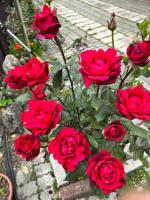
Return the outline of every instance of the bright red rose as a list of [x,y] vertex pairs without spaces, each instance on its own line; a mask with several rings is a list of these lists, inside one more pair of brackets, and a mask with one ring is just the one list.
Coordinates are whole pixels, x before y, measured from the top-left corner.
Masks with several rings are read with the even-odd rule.
[[39,84],[44,84],[49,78],[49,70],[48,63],[44,62],[40,62],[37,58],[32,58],[34,59],[30,59],[25,65],[23,65],[24,74],[24,78],[26,81],[28,86],[31,87],[32,87]]
[[32,88],[33,93],[32,98],[35,99],[44,99],[46,95],[44,89],[44,84],[40,84],[38,85],[34,88]]
[[81,53],[80,57],[80,61],[79,64],[81,65],[80,72],[83,78],[85,86],[87,87],[91,86],[92,83],[94,83],[98,85],[106,85],[114,83],[118,77],[121,71],[121,68],[120,70],[122,56],[117,56],[117,53],[115,49],[112,49],[110,48],[105,51],[101,49],[97,50],[87,50]]
[[33,137],[35,136],[28,134],[24,134],[26,135],[22,135],[18,137],[15,141],[15,148],[16,154],[20,155],[21,157],[26,159],[27,161],[32,160],[36,157],[37,157],[40,151],[40,141],[39,137]]
[[57,33],[58,33],[59,29],[61,26],[58,20],[56,12],[56,9],[52,10],[48,5],[44,5],[41,13],[36,13],[34,17],[34,20],[33,25],[32,25],[34,30],[38,30],[37,36],[37,39],[43,39],[43,38],[47,39],[51,39],[55,38]]
[[60,118],[62,111],[62,107],[59,103],[58,105],[54,100],[45,101],[47,100],[30,100],[28,103],[28,110],[22,113],[21,116],[21,120],[26,128],[32,132],[35,136],[38,135],[42,135],[49,134],[50,130],[56,127],[56,124],[58,124],[60,120]]
[[127,49],[127,54],[129,58],[134,64],[142,67],[143,66],[150,62],[149,58],[150,54],[150,41],[144,41],[140,42],[137,42],[139,43],[129,45]]
[[70,171],[74,171],[78,163],[88,157],[90,153],[90,147],[88,143],[86,138],[83,133],[77,131],[72,128],[64,128],[57,134],[56,138],[51,141],[50,142],[48,146],[48,152],[51,154],[53,154],[54,158],[55,159],[66,169]]
[[88,166],[86,172],[87,176],[89,177],[90,181],[103,191],[104,194],[107,195],[111,192],[115,192],[116,190],[117,189],[125,186],[124,176],[125,177],[124,167],[121,161],[118,159],[114,157],[108,152],[105,150],[104,150],[102,151],[88,160]]
[[142,85],[139,85],[133,88],[128,87],[128,89],[122,90],[123,89],[119,89],[116,95],[117,98],[116,107],[123,116],[130,120],[134,119],[134,118],[145,121],[146,120],[150,120],[150,92],[145,90]]
[[9,70],[7,75],[4,79],[4,82],[6,82],[10,88],[15,89],[20,89],[24,87],[24,85],[25,87],[27,83],[25,79],[24,81],[24,74],[22,66],[17,66],[13,69]]
[[116,120],[114,121],[107,126],[104,130],[104,133],[103,133],[107,140],[114,141],[122,141],[125,135],[126,135],[126,131],[120,122],[120,120]]

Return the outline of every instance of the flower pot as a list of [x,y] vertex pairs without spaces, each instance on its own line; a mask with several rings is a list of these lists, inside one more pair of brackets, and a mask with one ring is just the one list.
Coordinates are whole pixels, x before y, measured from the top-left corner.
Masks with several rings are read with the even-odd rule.
[[0,173],[0,178],[3,178],[0,180],[4,181],[3,180],[6,182],[8,190],[8,192],[7,196],[8,200],[12,200],[13,190],[11,180],[7,177],[9,176],[3,175],[5,174]]

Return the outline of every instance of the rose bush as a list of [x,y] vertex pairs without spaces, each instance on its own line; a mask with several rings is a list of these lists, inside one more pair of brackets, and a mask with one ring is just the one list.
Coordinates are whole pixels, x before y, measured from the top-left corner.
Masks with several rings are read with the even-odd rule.
[[[63,62],[49,60],[50,66],[50,76],[48,63],[35,58],[29,59],[29,61],[22,66],[17,66],[13,69],[9,71],[4,80],[4,81],[11,89],[21,89],[26,86],[26,93],[14,100],[26,104],[28,101],[28,107],[21,115],[21,120],[23,124],[31,133],[20,136],[15,140],[15,147],[16,153],[27,160],[33,160],[39,153],[41,147],[43,149],[45,158],[51,154],[66,169],[67,173],[66,180],[71,181],[83,180],[88,177],[92,184],[91,185],[93,193],[99,195],[99,189],[106,195],[126,185],[124,179],[128,180],[128,174],[125,174],[123,165],[127,159],[124,150],[126,144],[130,144],[130,150],[136,158],[143,159],[144,152],[150,154],[149,146],[144,145],[139,148],[137,140],[142,140],[144,144],[148,144],[150,132],[149,130],[150,110],[150,91],[144,88],[137,78],[141,75],[149,76],[149,52],[148,30],[145,25],[145,20],[138,25],[142,41],[130,45],[127,49],[127,55],[121,55],[115,48],[114,42],[115,40],[113,32],[116,28],[115,13],[112,14],[111,20],[108,24],[108,28],[112,33],[112,48],[95,50],[91,49],[86,50],[87,45],[84,38],[77,39],[68,49],[74,53],[66,59],[63,49],[63,42],[59,33],[60,24],[57,17],[55,8],[53,11],[46,3],[40,13],[36,13],[34,18],[33,27],[37,32],[37,39],[53,39],[62,56]],[[147,130],[142,128],[141,124],[147,126]],[[139,124],[135,124],[134,119],[138,119]]]

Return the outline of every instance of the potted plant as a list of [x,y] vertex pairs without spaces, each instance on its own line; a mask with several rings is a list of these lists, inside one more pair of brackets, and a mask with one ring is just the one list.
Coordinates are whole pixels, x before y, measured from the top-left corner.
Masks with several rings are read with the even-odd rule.
[[2,198],[6,198],[7,196],[8,200],[12,200],[13,190],[11,181],[8,176],[2,173],[0,173],[0,200]]

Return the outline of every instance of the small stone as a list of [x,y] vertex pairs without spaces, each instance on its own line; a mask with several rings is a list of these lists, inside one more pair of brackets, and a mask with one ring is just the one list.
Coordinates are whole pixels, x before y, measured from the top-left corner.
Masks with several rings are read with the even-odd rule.
[[51,168],[49,164],[47,163],[43,163],[45,164],[40,164],[36,166],[35,167],[35,172],[37,176],[44,175],[44,174],[48,174],[51,170]]
[[64,181],[65,177],[66,177],[66,173],[63,167],[61,167],[63,166],[59,164],[57,160],[54,159],[52,153],[50,156],[50,162],[52,166],[53,171],[57,182],[57,186],[59,187],[67,184],[68,182],[69,181]]
[[74,199],[86,196],[86,195],[90,194],[91,190],[90,184],[88,180],[83,180],[85,181],[80,181],[73,183],[70,184],[66,186],[61,187],[59,191],[61,199],[64,200]]
[[18,59],[14,56],[10,54],[8,54],[5,58],[5,59],[2,65],[4,72],[7,74],[8,71],[14,68],[14,66],[20,65],[19,64],[19,63]]
[[127,159],[129,159],[133,158],[133,152],[130,152],[130,143],[129,143],[125,145],[124,150],[125,155],[126,153]]
[[54,178],[48,174],[47,174],[45,175],[44,175],[41,177],[37,179],[37,183],[38,183],[40,189],[42,190],[46,188],[51,187],[54,181]]
[[24,108],[20,105],[22,104],[17,103],[13,103],[12,105],[3,110],[2,115],[2,122],[7,129],[9,133],[20,132],[21,123],[19,119],[20,119],[20,115],[23,109]]
[[143,166],[142,162],[140,160],[136,160],[130,159],[131,160],[127,160],[125,166],[124,164],[125,173],[129,173]]

